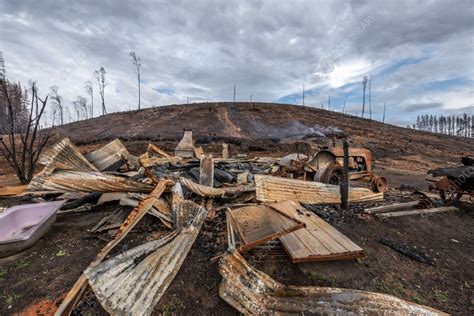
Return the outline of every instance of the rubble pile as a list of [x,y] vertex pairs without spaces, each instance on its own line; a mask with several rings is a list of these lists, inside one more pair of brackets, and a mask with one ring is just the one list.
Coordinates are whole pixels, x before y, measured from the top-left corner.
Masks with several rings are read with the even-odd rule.
[[[227,251],[215,255],[214,260],[220,260],[220,272],[224,278],[219,290],[220,297],[240,312],[246,314],[342,313],[411,314],[444,314],[431,308],[401,300],[389,295],[347,289],[287,286],[279,283],[247,263],[242,255],[250,250],[279,242],[293,263],[364,258],[364,250],[326,221],[332,216],[342,216],[340,185],[313,181],[317,163],[322,163],[306,155],[296,154],[282,158],[259,157],[251,159],[241,154],[234,158],[230,157],[228,145],[223,143],[222,157],[213,157],[194,145],[191,130],[186,132],[171,156],[154,144],[149,145],[146,152],[138,157],[131,155],[118,139],[92,152],[83,154],[67,137],[44,152],[40,160],[44,167],[26,187],[2,189],[0,195],[7,196],[21,195],[65,202],[56,213],[92,212],[103,203],[113,203],[118,207],[88,231],[92,233],[110,232],[111,239],[90,264],[67,294],[55,314],[69,315],[80,303],[87,289],[91,289],[104,309],[114,315],[149,315],[175,277],[207,218],[224,213],[227,230]],[[144,243],[113,256],[109,254],[145,216],[159,225],[160,233],[149,237]],[[348,203],[383,202],[384,192],[361,187],[349,187]],[[386,180],[374,176],[370,169],[359,177],[378,184],[377,188],[386,188]],[[360,161],[355,160],[351,162],[361,175]],[[325,172],[337,170],[335,159]],[[375,210],[367,209],[366,214],[383,214]]]

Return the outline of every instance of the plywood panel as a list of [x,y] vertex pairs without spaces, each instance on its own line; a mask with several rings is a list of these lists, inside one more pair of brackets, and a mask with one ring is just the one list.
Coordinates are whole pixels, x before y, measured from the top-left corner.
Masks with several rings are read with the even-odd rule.
[[303,223],[279,212],[280,211],[267,206],[261,205],[259,206],[249,206],[236,209],[229,212],[231,218],[242,243],[242,245],[239,250],[244,251],[248,250],[258,245],[283,235],[304,227]]
[[285,202],[266,204],[271,207],[277,209],[282,213],[286,214],[304,223],[307,227],[278,238],[282,243],[285,250],[294,262],[315,261],[343,259],[350,259],[363,257],[363,249],[361,248],[345,236],[318,216],[302,207],[298,202],[286,201]]

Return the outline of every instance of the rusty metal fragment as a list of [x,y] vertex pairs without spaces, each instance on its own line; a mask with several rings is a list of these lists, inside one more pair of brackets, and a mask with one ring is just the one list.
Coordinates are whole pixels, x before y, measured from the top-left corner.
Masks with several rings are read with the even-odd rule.
[[[257,200],[264,202],[278,202],[288,200],[298,201],[302,203],[317,204],[340,204],[341,198],[338,186],[318,182],[314,182],[262,175],[255,175],[256,190]],[[368,189],[364,188],[349,188],[349,203],[370,202],[383,200],[383,193],[375,193]]]
[[64,138],[64,139],[52,146],[42,153],[38,161],[40,164],[45,165],[48,170],[46,173],[51,172],[55,169],[69,170],[84,171],[98,171],[98,169],[93,165],[82,155],[77,147],[71,142],[69,138]]
[[137,182],[124,177],[116,176],[108,174],[104,174],[99,172],[87,172],[72,170],[54,170],[49,174],[44,171],[41,172],[33,178],[28,186],[28,191],[72,192],[76,191],[91,192],[150,192],[153,188],[153,186],[149,184]]
[[364,291],[338,288],[287,286],[276,281],[266,274],[254,268],[233,248],[231,243],[231,247],[220,260],[219,272],[224,277],[219,289],[219,294],[221,298],[241,313],[248,315],[348,315],[448,315],[433,308],[406,301],[390,295]]
[[129,154],[128,150],[126,148],[118,138],[114,140],[96,150],[86,154],[85,156],[87,160],[91,162],[99,171],[109,171],[118,169],[127,162]]
[[213,188],[201,185],[193,181],[186,178],[181,177],[180,182],[190,190],[198,195],[202,197],[218,197],[229,196],[239,194],[245,192],[251,192],[255,191],[255,187],[252,185],[243,186],[243,185],[231,187]]
[[161,239],[147,243],[125,252],[96,266],[89,268],[84,272],[99,301],[106,311],[114,315],[150,315],[154,307],[166,290],[178,272],[198,234],[206,217],[206,210],[193,202],[181,200],[173,208],[178,219],[177,230]]

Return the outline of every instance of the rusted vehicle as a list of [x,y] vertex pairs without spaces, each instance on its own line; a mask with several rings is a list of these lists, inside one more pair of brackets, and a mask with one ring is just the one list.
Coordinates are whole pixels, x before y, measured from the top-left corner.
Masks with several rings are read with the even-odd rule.
[[449,204],[453,204],[459,201],[463,195],[474,196],[474,159],[467,157],[462,157],[461,161],[463,166],[432,169],[427,172],[438,179],[427,179],[427,181],[432,182],[429,188],[432,191],[437,191],[442,199]]
[[[317,152],[305,165],[305,172],[308,174],[313,174],[313,180],[320,182],[338,185],[341,182],[343,174],[343,163],[344,153],[342,147],[332,147],[330,148],[324,148]],[[385,192],[387,189],[387,181],[384,177],[375,175],[373,171],[372,160],[372,153],[369,149],[363,148],[349,148],[349,174],[350,180],[361,180],[370,183],[372,190],[376,192]]]

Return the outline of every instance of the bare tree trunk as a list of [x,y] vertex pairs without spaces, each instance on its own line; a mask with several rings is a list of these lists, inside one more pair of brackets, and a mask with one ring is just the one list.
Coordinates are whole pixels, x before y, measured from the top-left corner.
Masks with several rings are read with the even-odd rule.
[[140,79],[140,74],[138,71],[138,107],[139,111],[141,107],[141,94]]
[[[26,184],[32,179],[37,161],[42,150],[51,136],[51,129],[46,132],[41,133],[40,137],[38,137],[38,130],[40,125],[40,121],[46,107],[48,96],[43,100],[38,97],[36,87],[34,83],[32,85],[32,99],[29,117],[25,126],[15,126],[15,123],[23,124],[15,120],[16,115],[15,110],[12,105],[11,99],[7,87],[7,82],[4,80],[0,80],[0,84],[4,92],[9,114],[9,121],[10,129],[8,133],[8,145],[1,136],[0,152],[14,170],[20,183]],[[35,115],[33,118],[33,111]]]

